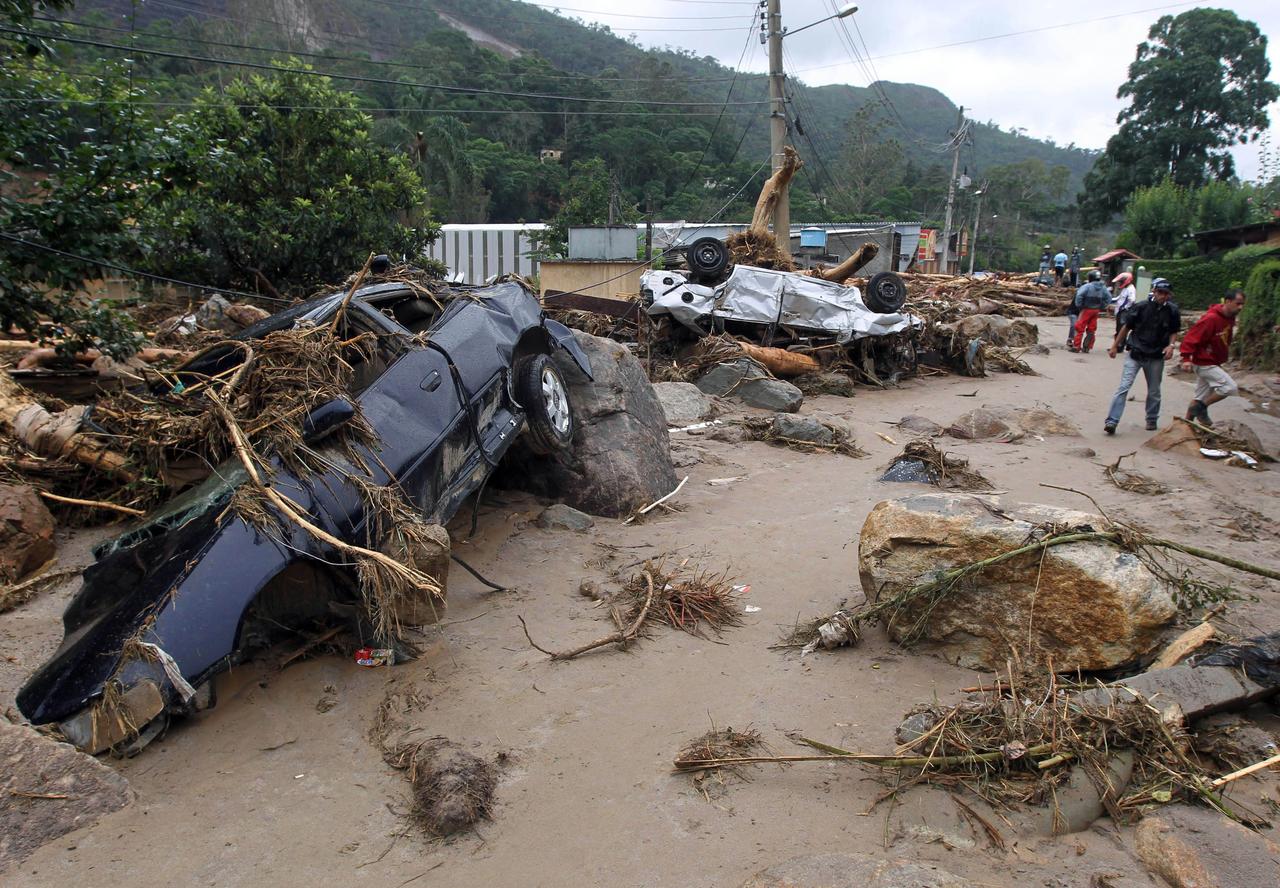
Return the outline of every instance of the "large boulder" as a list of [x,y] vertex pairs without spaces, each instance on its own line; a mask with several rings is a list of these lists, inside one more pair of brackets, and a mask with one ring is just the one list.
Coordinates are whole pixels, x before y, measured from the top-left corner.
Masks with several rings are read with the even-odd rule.
[[694,384],[685,382],[662,382],[653,384],[653,389],[659,401],[668,426],[681,427],[705,421],[713,416],[715,409],[712,400]]
[[802,391],[791,383],[773,378],[755,361],[744,358],[717,364],[697,380],[696,386],[706,394],[736,398],[749,406],[781,412],[793,413],[799,410],[804,398]]
[[974,339],[981,339],[993,345],[1017,348],[1030,346],[1038,343],[1038,328],[1034,324],[1022,319],[1011,320],[1001,316],[988,314],[976,314],[960,319],[954,326],[966,341]]
[[565,503],[581,511],[598,516],[623,517],[671,492],[678,482],[672,465],[666,419],[660,402],[637,359],[622,344],[575,330],[573,335],[590,360],[594,381],[587,379],[567,355],[558,351],[553,358],[565,379],[576,424],[572,445],[566,452],[540,457],[514,447],[499,481]]
[[[918,637],[952,662],[971,668],[1003,669],[1012,645],[1036,644],[1052,655],[1055,667],[1062,670],[1097,670],[1117,667],[1152,649],[1177,612],[1168,588],[1133,555],[1103,542],[1085,542],[1058,546],[988,568],[971,582],[959,584],[935,602],[920,600],[908,604],[888,630],[899,642],[910,636],[918,621],[923,621]],[[859,536],[859,563],[862,588],[871,601],[884,601],[934,577],[940,571],[982,560],[1022,546],[1042,526],[1100,527],[1103,519],[1086,513],[1037,505],[998,510],[967,494],[919,494],[879,503],[870,513]]]
[[56,546],[53,538],[55,523],[52,515],[31,487],[0,483],[0,582],[12,583],[49,561],[56,553]]
[[26,726],[13,725],[0,718],[0,797],[5,801],[0,806],[0,872],[23,859],[41,846],[71,831],[94,823],[99,817],[122,808],[132,802],[133,794],[126,780],[109,767],[67,744],[57,742]]
[[1135,831],[1136,851],[1148,869],[1174,888],[1226,888],[1230,886],[1259,886],[1280,884],[1280,847],[1265,837],[1244,827],[1209,809],[1177,806],[1144,817]]
[[956,418],[946,430],[948,435],[967,440],[986,440],[1007,438],[1014,434],[1013,430],[1004,420],[998,412],[987,408],[980,408],[970,411]]

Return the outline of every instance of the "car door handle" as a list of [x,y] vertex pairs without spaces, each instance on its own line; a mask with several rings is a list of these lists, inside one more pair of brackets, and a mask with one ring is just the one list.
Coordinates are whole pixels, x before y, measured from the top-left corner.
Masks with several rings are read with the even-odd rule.
[[420,384],[421,389],[428,392],[434,392],[439,388],[442,382],[441,374],[437,371],[432,371],[429,375],[422,380]]

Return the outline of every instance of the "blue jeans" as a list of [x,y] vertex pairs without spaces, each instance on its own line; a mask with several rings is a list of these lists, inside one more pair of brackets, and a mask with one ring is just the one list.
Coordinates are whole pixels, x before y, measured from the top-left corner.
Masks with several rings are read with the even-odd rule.
[[1161,385],[1164,363],[1163,357],[1143,360],[1135,359],[1131,354],[1127,354],[1123,368],[1121,382],[1112,401],[1106,421],[1107,425],[1118,425],[1124,410],[1129,392],[1140,370],[1145,376],[1147,388],[1146,405],[1146,419],[1148,423],[1157,423],[1159,419],[1161,400]]

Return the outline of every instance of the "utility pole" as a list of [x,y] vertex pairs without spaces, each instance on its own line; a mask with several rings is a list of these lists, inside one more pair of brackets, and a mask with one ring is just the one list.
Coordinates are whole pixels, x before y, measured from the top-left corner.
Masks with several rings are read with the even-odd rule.
[[[782,26],[780,0],[767,0],[767,35],[769,64],[771,169],[774,173],[783,165],[783,155],[787,134],[785,106],[785,75],[783,67],[782,42],[784,32]],[[774,232],[778,250],[785,257],[789,257],[790,235],[789,186],[779,190],[774,216]]]
[[950,241],[956,185],[959,168],[960,150],[964,140],[964,107],[960,106],[958,113],[957,129],[954,135],[953,164],[948,190],[943,235],[942,258],[939,273],[944,274],[948,273],[950,254]]
[[981,206],[982,198],[987,186],[985,181],[975,193],[976,203],[975,216],[972,241],[970,245],[969,275],[972,276],[974,272],[974,264],[976,256],[976,250],[981,217]]

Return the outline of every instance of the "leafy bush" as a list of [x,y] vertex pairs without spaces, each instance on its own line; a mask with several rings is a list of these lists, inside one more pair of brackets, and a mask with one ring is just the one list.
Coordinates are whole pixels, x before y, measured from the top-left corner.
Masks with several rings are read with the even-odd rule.
[[221,94],[210,89],[198,96],[192,111],[173,117],[157,134],[163,156],[140,227],[156,244],[148,263],[161,273],[225,287],[301,293],[320,283],[343,279],[372,251],[407,256],[413,262],[439,231],[424,212],[428,194],[406,158],[376,144],[369,133],[371,118],[359,111],[356,95],[335,88],[328,79],[283,71],[229,83]]
[[1274,248],[1264,254],[1245,255],[1237,258],[1228,258],[1231,254],[1218,258],[1197,257],[1188,259],[1154,260],[1142,263],[1153,277],[1165,277],[1173,284],[1174,300],[1184,309],[1203,309],[1220,300],[1230,288],[1243,286],[1257,265],[1280,253]]
[[1280,369],[1280,310],[1280,260],[1273,259],[1257,264],[1244,287],[1248,297],[1237,323],[1237,334],[1233,346],[1234,355],[1247,365],[1270,370]]

